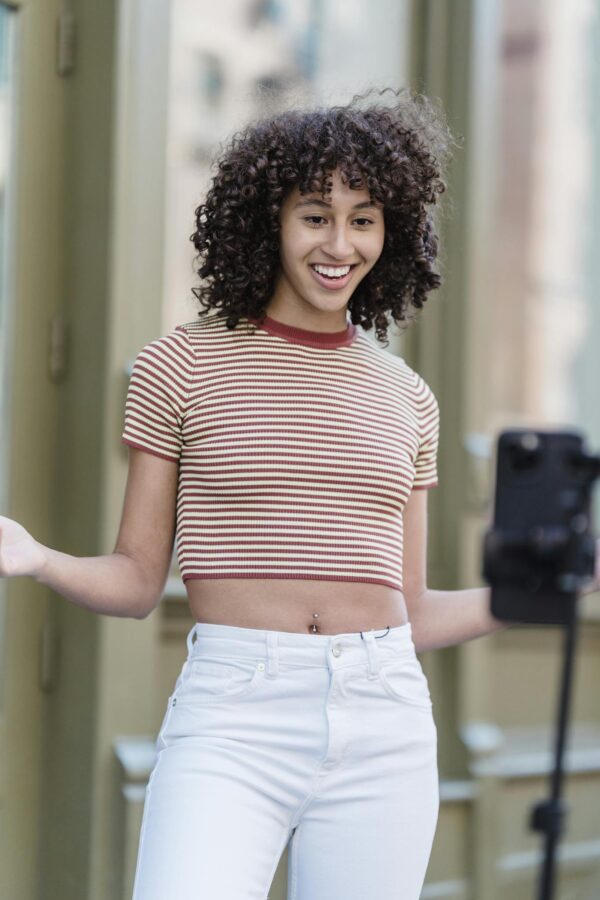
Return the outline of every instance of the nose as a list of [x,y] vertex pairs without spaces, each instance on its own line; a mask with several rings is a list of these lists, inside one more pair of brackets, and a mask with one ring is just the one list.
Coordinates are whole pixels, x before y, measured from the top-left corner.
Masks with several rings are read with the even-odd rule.
[[322,245],[324,252],[328,253],[333,259],[345,260],[353,253],[354,249],[353,245],[348,236],[346,229],[344,225],[333,226],[329,233],[328,238]]

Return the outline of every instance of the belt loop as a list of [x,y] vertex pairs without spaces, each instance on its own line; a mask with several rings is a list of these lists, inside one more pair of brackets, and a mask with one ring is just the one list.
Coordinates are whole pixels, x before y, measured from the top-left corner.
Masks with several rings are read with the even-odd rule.
[[268,629],[267,633],[267,677],[276,677],[279,671],[279,662],[278,649],[277,632]]
[[187,637],[187,641],[188,657],[192,652],[194,640],[193,639],[196,634],[197,624],[196,622],[189,632]]
[[364,640],[368,655],[369,671],[368,678],[376,678],[379,668],[379,660],[377,647],[375,640],[374,630],[372,628],[369,632],[360,633]]

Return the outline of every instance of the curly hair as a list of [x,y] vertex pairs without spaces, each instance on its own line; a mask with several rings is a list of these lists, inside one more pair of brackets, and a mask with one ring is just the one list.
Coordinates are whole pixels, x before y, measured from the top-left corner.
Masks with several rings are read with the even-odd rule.
[[[297,107],[251,123],[232,135],[228,145],[216,157],[217,167],[204,201],[195,211],[196,229],[190,237],[203,264],[196,271],[204,283],[192,291],[201,306],[200,317],[217,308],[231,330],[244,317],[263,320],[267,305],[272,298],[280,266],[279,250],[280,212],[284,200],[296,186],[302,194],[317,190],[323,197],[330,192],[330,173],[338,168],[343,183],[358,189],[366,187],[372,199],[383,203],[385,238],[380,258],[356,288],[348,303],[351,321],[369,331],[374,325],[378,340],[386,341],[390,320],[407,326],[426,300],[428,292],[441,286],[442,278],[432,267],[439,250],[433,209],[446,186],[442,177],[454,139],[441,108],[428,97],[405,88],[368,89],[364,94],[355,94],[347,105],[304,109]],[[394,93],[394,105],[375,104],[360,106],[374,91]]]

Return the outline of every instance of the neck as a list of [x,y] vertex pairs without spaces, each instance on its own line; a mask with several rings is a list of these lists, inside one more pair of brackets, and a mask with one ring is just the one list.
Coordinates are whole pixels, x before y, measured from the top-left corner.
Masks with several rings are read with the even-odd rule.
[[331,313],[308,312],[294,308],[271,306],[266,311],[266,315],[271,319],[287,326],[315,332],[321,332],[325,334],[338,333],[346,329],[348,325],[346,309],[341,310]]

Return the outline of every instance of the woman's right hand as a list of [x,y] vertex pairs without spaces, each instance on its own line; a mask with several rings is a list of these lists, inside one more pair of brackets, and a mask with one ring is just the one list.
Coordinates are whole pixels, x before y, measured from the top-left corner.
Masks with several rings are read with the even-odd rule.
[[0,515],[0,577],[8,577],[22,575],[29,575],[35,578],[46,562],[46,555],[42,547],[29,533],[26,529],[17,522],[7,517]]

